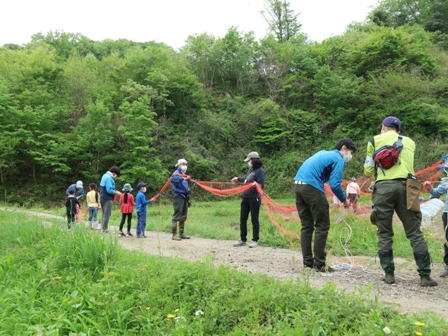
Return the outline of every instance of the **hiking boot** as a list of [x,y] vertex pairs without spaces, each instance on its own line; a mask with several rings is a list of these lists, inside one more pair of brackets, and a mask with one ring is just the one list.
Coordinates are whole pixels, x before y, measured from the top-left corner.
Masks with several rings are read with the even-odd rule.
[[311,263],[304,263],[303,265],[304,269],[308,269],[306,268],[310,269],[313,269],[314,267],[315,266]]
[[258,243],[255,241],[251,241],[249,244],[249,248],[254,248],[258,246]]
[[448,277],[448,266],[447,264],[440,274],[440,277]]
[[127,232],[126,236],[131,237],[134,235],[130,232]]
[[247,244],[245,241],[240,240],[236,241],[233,245],[235,247],[246,246]]
[[335,269],[329,266],[326,266],[325,265],[318,267],[319,266],[314,266],[313,269],[317,272],[323,272],[327,273],[326,272],[330,273],[335,272]]
[[436,281],[433,279],[428,275],[422,275],[424,276],[420,276],[421,280],[421,286],[425,287],[429,287],[436,286],[438,285],[437,281]]
[[179,241],[181,241],[182,240],[180,236],[176,234],[172,236],[172,240]]
[[388,272],[390,273],[385,273],[384,282],[388,284],[392,284],[396,282],[395,281],[394,273],[392,273]]
[[180,238],[183,239],[190,239],[190,236],[185,235],[182,231],[180,234]]

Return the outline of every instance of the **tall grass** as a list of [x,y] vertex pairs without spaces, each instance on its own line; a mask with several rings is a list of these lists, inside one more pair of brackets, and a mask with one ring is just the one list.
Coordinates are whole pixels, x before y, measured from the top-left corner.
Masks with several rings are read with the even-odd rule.
[[[35,218],[28,218],[24,215],[0,211],[0,247],[3,252],[0,256],[0,335],[267,335],[383,335],[383,328],[388,327],[395,334],[414,334],[418,331],[426,335],[441,335],[447,328],[446,322],[431,314],[419,315],[401,315],[373,300],[369,289],[359,289],[359,295],[346,295],[331,285],[319,290],[310,287],[308,278],[315,275],[304,273],[304,280],[283,282],[266,276],[238,272],[228,267],[213,268],[210,258],[201,263],[191,263],[175,258],[170,259],[121,250],[113,236],[96,234],[81,226],[69,232],[55,221],[52,226]],[[415,326],[415,321],[423,322],[424,326]]]

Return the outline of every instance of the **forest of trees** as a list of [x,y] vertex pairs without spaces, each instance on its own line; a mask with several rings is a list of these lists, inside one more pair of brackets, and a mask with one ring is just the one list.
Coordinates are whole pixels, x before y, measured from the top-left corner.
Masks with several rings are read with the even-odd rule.
[[178,159],[182,157],[189,161],[189,172],[195,179],[222,181],[245,172],[244,156],[251,151],[261,152],[267,176],[268,193],[284,194],[292,190],[291,182],[301,163],[319,149],[332,149],[338,138],[351,137],[360,148],[346,168],[346,177],[361,175],[367,140],[378,132],[383,118],[392,114],[403,121],[403,134],[411,137],[417,142],[416,169],[424,168],[448,152],[445,140],[448,134],[448,0],[382,0],[363,23],[352,23],[343,35],[328,38],[320,43],[310,41],[301,31],[300,18],[285,1],[271,0],[266,2],[269,10],[263,14],[273,32],[258,41],[251,32],[243,33],[231,26],[224,37],[215,37],[206,33],[189,36],[180,51],[156,42],[139,43],[126,40],[93,41],[79,34],[60,31],[35,34],[26,45],[7,44],[0,48],[0,200],[25,204],[61,197],[69,184],[81,179],[85,183],[98,182],[102,174],[113,164],[123,169],[117,185],[148,180],[150,192],[158,191],[171,174]]

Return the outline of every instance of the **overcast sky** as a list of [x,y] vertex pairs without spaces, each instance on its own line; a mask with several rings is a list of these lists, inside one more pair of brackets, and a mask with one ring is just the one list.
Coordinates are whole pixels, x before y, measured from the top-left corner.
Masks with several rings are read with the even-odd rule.
[[[80,33],[93,40],[116,39],[123,38],[139,42],[154,41],[163,42],[175,48],[181,47],[189,35],[206,33],[219,37],[223,37],[231,26],[235,26],[244,32],[253,31],[258,39],[265,35],[267,26],[260,12],[264,4],[264,0],[227,0],[223,1],[213,0],[131,0],[121,1],[111,0],[3,0],[0,7],[0,45],[7,43],[23,44],[30,42],[32,35],[39,32],[46,33],[51,30],[61,30],[71,33]],[[307,34],[311,40],[320,41],[333,35],[343,34],[347,25],[354,21],[364,21],[372,6],[378,0],[290,0],[291,7],[299,16],[299,21],[302,25],[302,32]]]

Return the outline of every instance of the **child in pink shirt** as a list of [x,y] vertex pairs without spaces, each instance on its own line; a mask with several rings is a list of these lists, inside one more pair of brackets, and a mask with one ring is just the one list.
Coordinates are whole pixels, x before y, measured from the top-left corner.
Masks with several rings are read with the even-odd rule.
[[[122,214],[122,219],[119,228],[119,237],[132,236],[131,231],[131,225],[132,215],[134,210],[133,208],[136,204],[133,196],[130,192],[133,190],[130,184],[124,184],[123,191],[124,192],[120,197],[120,204],[121,206],[120,211]],[[124,234],[122,230],[126,219],[127,217],[127,234]]]

